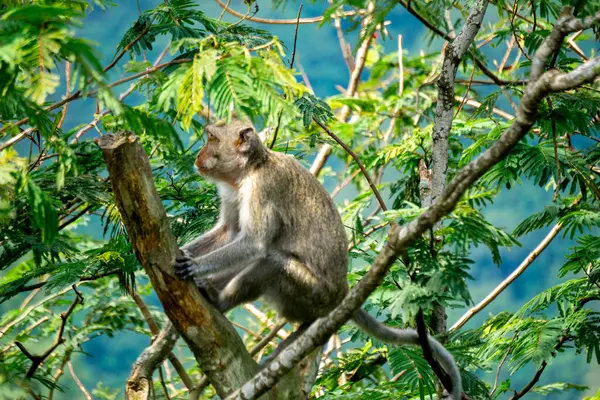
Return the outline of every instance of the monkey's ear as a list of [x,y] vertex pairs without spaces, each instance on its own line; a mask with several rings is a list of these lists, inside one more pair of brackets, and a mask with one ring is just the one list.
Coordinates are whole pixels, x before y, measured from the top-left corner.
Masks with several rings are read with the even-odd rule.
[[251,149],[252,143],[252,139],[255,134],[254,128],[250,127],[243,127],[238,132],[238,147],[241,152],[246,152]]

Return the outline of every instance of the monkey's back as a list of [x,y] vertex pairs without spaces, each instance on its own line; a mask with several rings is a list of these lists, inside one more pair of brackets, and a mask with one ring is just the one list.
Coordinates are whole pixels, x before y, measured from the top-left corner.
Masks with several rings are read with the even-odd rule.
[[338,303],[347,291],[347,272],[348,262],[346,233],[341,218],[333,201],[326,190],[315,177],[294,158],[280,153],[269,151],[269,159],[260,175],[266,179],[258,183],[257,192],[257,201],[261,202],[261,207],[269,206],[274,208],[280,221],[280,228],[276,236],[274,246],[305,263],[315,276],[322,280],[323,289],[330,293],[332,302]]

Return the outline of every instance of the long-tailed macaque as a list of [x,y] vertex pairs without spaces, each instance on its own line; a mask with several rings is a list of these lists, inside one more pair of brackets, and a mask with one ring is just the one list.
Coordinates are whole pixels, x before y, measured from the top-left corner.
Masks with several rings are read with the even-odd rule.
[[[264,146],[251,123],[234,119],[231,123],[207,126],[208,141],[196,157],[195,166],[199,174],[216,183],[220,198],[220,215],[215,228],[183,247],[176,263],[176,272],[181,279],[192,277],[205,296],[222,312],[241,304],[261,298],[268,302],[287,320],[301,323],[300,332],[318,318],[325,316],[339,304],[348,292],[347,277],[347,239],[343,223],[334,203],[324,188],[315,177],[292,157],[272,151]],[[418,335],[415,330],[390,328],[382,324],[363,310],[358,310],[353,317],[354,322],[367,333],[387,343],[419,345]],[[432,352],[452,379],[452,399],[460,400],[462,392],[460,375],[452,357],[440,343],[429,337]]]

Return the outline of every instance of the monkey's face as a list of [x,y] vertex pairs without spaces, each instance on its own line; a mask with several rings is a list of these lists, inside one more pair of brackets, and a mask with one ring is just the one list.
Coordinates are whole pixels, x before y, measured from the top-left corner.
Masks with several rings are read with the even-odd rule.
[[251,145],[250,140],[254,138],[254,130],[251,125],[242,121],[233,120],[230,124],[226,125],[222,123],[206,126],[205,129],[207,139],[205,144],[196,157],[195,164],[196,169],[200,175],[220,181],[224,181],[234,185],[241,177],[248,158],[249,149]]

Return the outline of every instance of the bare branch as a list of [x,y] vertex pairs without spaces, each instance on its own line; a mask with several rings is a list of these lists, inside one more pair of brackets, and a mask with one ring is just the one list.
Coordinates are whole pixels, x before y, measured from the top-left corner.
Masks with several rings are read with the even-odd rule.
[[[250,303],[244,305],[244,309],[256,318],[262,323],[269,327],[269,329],[274,329],[275,325],[263,312]],[[276,331],[277,336],[283,340],[289,336],[289,334],[283,327]]]
[[384,201],[381,196],[374,182],[366,170],[366,169],[357,154],[347,145],[325,125],[313,117],[314,122],[315,122],[332,138],[352,157],[359,167],[363,175],[367,181],[377,200],[382,210],[387,211],[387,208]]
[[[512,350],[512,342],[511,344],[506,351],[506,352],[499,364],[496,370],[496,373],[492,390],[490,392],[489,396],[492,397],[497,389],[497,387],[499,379],[500,372],[502,367]],[[513,338],[513,343],[516,338],[517,338],[517,334],[515,334]]]
[[93,400],[92,396],[91,395],[80,380],[76,374],[71,361],[69,359],[67,362],[67,366],[72,377],[78,387],[83,394],[86,399],[87,400]]
[[152,375],[158,364],[164,360],[173,347],[179,336],[174,326],[171,322],[167,322],[151,345],[143,351],[134,364],[130,375],[127,381],[125,391],[128,399],[148,399],[150,394],[151,381]]
[[266,335],[255,345],[248,352],[253,356],[257,354],[261,350],[269,344],[278,334],[279,330],[283,328],[286,325],[287,321],[282,321],[270,329],[270,333]]
[[300,17],[303,6],[303,4],[301,3],[298,11],[295,30],[294,37],[293,46],[292,57],[290,63],[290,68],[293,68],[296,52],[297,39],[298,37],[299,25]]
[[[530,391],[535,385],[538,381],[548,364],[545,360],[544,360],[529,383],[520,391],[515,393],[511,400],[516,400],[522,397]],[[569,336],[565,334],[565,335],[561,336],[558,343],[554,346],[554,355],[563,345],[563,344],[569,340]]]
[[17,341],[15,341],[15,345],[22,351],[24,355],[32,361],[32,364],[24,377],[31,378],[39,367],[54,350],[60,345],[64,343],[64,339],[63,336],[66,324],[68,319],[73,312],[76,306],[83,303],[83,298],[76,288],[76,285],[72,285],[72,288],[75,292],[75,298],[67,310],[67,311],[60,315],[61,321],[56,337],[55,341],[44,353],[37,355],[32,354],[26,349],[24,345]]
[[[454,331],[462,327],[474,316],[486,307],[525,271],[551,243],[562,229],[563,225],[559,222],[553,226],[551,230],[529,255],[523,260],[517,268],[482,300],[478,304],[467,311],[450,329],[450,331]],[[571,206],[576,206],[582,200],[579,197]]]
[[[297,19],[270,19],[254,17],[248,17],[247,19],[254,22],[267,24],[278,25],[312,24],[321,22],[325,18],[322,16],[317,17]],[[240,18],[244,17],[244,14],[238,12],[228,7],[228,4],[223,3],[221,0],[215,0],[220,7],[230,14]],[[344,12],[337,16],[338,18],[341,16],[348,16],[361,15],[367,12],[364,10],[357,11],[350,11]]]
[[[369,37],[365,37],[361,45],[357,51],[356,55],[354,68],[351,74],[346,92],[346,96],[350,97],[354,96],[357,90],[359,81],[366,61],[366,57],[372,41],[372,35],[369,35]],[[320,172],[332,151],[332,147],[328,144],[324,144],[320,149],[310,169],[310,171],[313,175],[318,176]],[[344,105],[336,118],[341,122],[346,122],[351,110],[349,106]],[[374,3],[369,1],[369,13],[374,9]],[[369,22],[371,17],[367,16],[364,21],[366,26]]]

